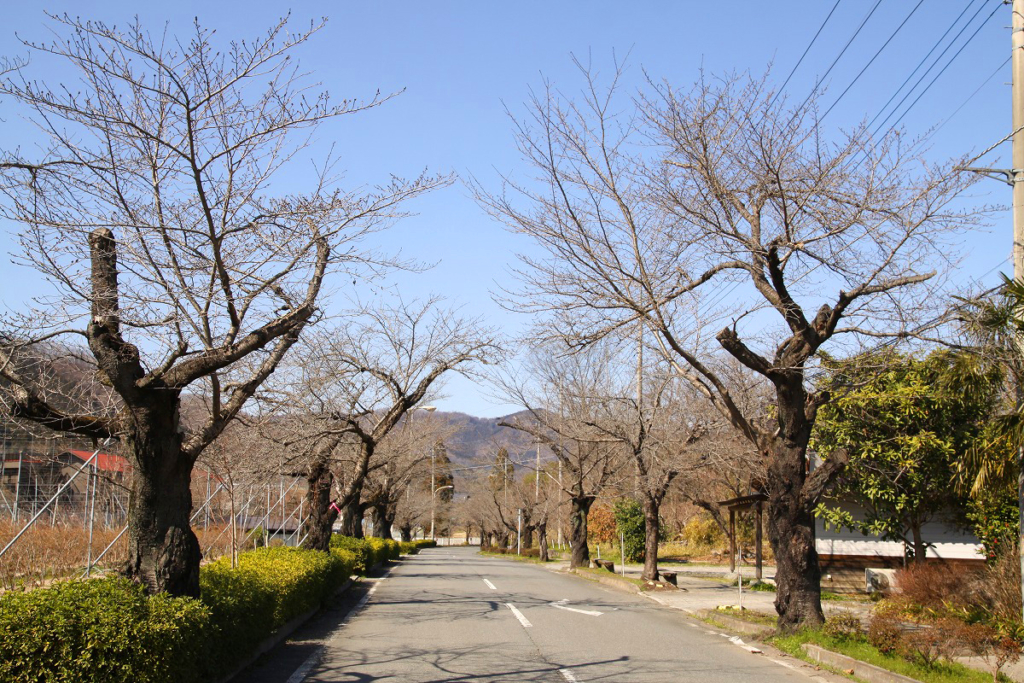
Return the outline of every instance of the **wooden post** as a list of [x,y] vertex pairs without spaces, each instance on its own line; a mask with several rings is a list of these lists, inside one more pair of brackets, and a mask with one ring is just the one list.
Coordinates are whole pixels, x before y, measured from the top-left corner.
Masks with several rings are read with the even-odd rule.
[[760,582],[762,579],[762,546],[763,542],[762,535],[762,512],[763,502],[757,501],[755,509],[755,574],[756,580]]
[[729,515],[730,557],[730,572],[736,572],[736,537],[735,510],[730,506]]

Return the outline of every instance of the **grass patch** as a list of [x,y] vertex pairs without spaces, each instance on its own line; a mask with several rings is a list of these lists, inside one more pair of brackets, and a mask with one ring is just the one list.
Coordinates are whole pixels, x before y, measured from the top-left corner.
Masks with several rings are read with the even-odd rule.
[[492,557],[537,564],[545,564],[562,560],[559,554],[549,551],[549,559],[547,563],[543,562],[537,557],[532,557],[524,555],[518,555],[514,553],[499,553],[483,551],[478,551],[478,554],[483,556]]
[[[775,635],[766,640],[773,645],[793,656],[815,664],[807,655],[801,646],[806,643],[811,643],[902,675],[927,683],[989,683],[992,679],[992,674],[968,668],[960,664],[941,661],[930,667],[906,660],[899,656],[882,654],[875,648],[866,642],[831,638],[819,631],[805,630],[793,634]],[[1011,680],[1000,674],[1000,681]]]
[[777,623],[777,616],[769,613],[743,608],[739,609],[718,607],[711,613],[719,613],[733,618],[760,625],[775,627]]

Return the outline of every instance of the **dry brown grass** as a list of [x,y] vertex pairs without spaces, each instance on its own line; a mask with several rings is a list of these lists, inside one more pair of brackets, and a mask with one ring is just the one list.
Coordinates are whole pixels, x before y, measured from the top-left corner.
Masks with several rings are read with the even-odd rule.
[[[31,527],[0,560],[0,591],[29,589],[47,585],[55,580],[78,577],[85,571],[88,555],[88,527],[76,524],[59,524],[51,526],[44,521]],[[199,528],[194,529],[206,558],[212,560],[230,552],[230,531],[224,526],[211,526],[207,529]],[[127,561],[127,535],[123,535],[93,568],[93,572],[107,572],[119,570]],[[93,531],[92,556],[96,558],[115,538],[122,529],[97,526]],[[23,523],[14,524],[9,519],[0,521],[0,548],[4,547],[21,530]]]
[[[44,522],[31,527],[0,560],[0,590],[28,589],[48,584],[55,579],[72,578],[84,572],[87,563],[89,538],[88,527],[60,524],[52,526]],[[116,568],[126,562],[126,538],[122,537],[106,554],[95,568],[100,571]],[[116,537],[120,529],[97,527],[93,531],[92,553],[94,558]],[[21,529],[24,524],[5,520],[0,522],[0,547],[5,546]]]

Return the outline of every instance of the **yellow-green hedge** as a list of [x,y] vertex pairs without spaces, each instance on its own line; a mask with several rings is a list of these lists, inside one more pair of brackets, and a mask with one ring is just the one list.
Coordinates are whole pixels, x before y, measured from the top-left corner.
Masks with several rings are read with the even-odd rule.
[[340,550],[346,550],[355,557],[354,568],[355,573],[364,576],[374,567],[385,562],[390,559],[397,559],[401,554],[401,547],[399,543],[391,539],[369,538],[357,538],[338,535],[333,535],[330,544],[332,554],[336,554]]
[[218,679],[236,667],[263,640],[293,618],[316,607],[352,574],[355,558],[346,552],[328,553],[283,547],[259,549],[239,555],[239,566],[234,570],[225,558],[200,569],[201,600],[144,595],[141,587],[120,577],[67,582],[25,593],[8,593],[0,596],[0,681],[28,682],[129,681],[145,683],[194,683]]
[[205,680],[212,624],[210,607],[192,598],[147,597],[140,586],[125,579],[113,578],[58,583],[48,588],[22,593],[8,593],[0,597],[0,680],[18,683],[100,681],[137,681],[141,683],[190,683]]

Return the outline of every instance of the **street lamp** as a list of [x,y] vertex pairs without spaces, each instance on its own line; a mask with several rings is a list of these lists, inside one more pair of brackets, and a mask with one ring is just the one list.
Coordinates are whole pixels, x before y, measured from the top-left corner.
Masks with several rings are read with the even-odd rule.
[[432,493],[431,510],[431,521],[430,534],[432,540],[436,540],[435,533],[435,496],[438,491],[446,489],[453,489],[454,485],[445,485],[435,488]]

